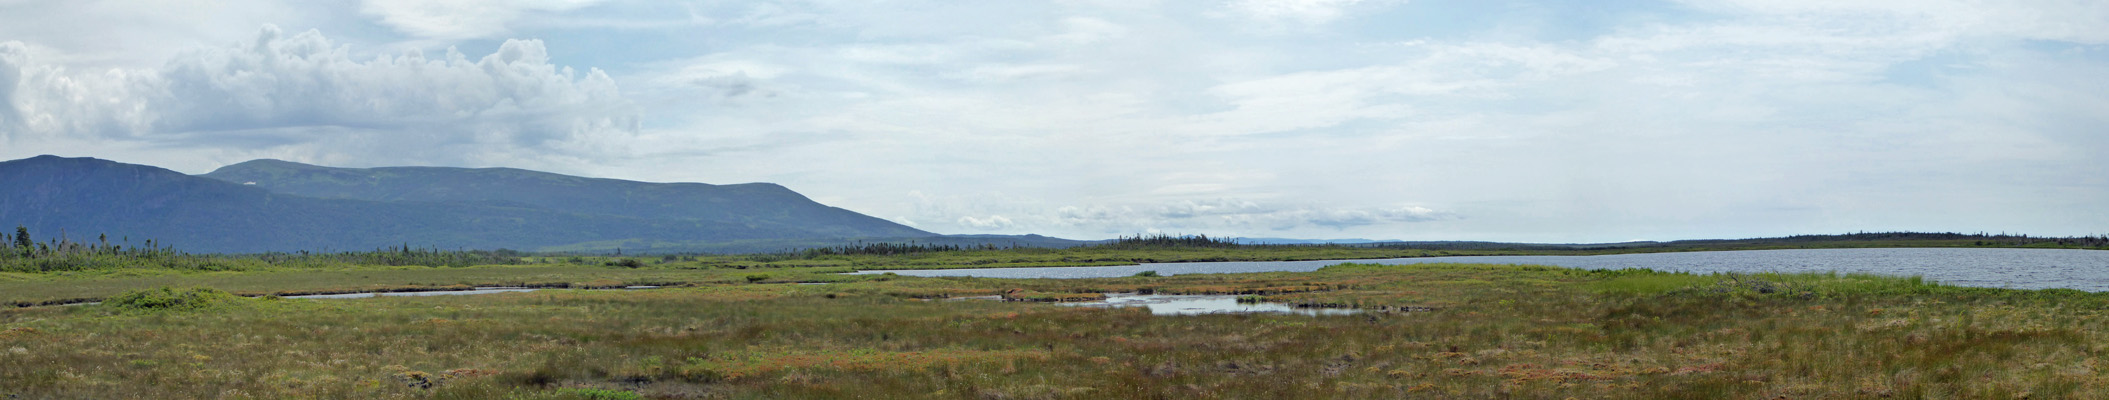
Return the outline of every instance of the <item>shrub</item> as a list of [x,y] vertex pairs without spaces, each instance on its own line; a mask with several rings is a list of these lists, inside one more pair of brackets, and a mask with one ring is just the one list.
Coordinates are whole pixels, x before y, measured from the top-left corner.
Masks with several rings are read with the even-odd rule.
[[752,274],[750,275],[746,275],[745,278],[748,282],[759,282],[767,280],[771,278],[771,276],[767,274]]
[[592,400],[639,400],[643,397],[633,392],[627,391],[592,388],[563,388],[558,393],[575,396],[577,398]]
[[1161,276],[1157,271],[1151,270],[1146,270],[1133,275],[1135,277],[1159,277]]
[[193,310],[208,308],[238,300],[238,297],[218,289],[202,287],[180,289],[164,286],[158,288],[135,290],[125,292],[105,300],[103,305],[117,309],[134,311]]

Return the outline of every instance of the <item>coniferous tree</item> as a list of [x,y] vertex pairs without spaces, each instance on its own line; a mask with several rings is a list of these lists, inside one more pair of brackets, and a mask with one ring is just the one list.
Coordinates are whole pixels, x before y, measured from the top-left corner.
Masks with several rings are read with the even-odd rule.
[[33,247],[34,243],[30,236],[26,227],[18,225],[15,237],[15,246],[21,248],[28,248]]

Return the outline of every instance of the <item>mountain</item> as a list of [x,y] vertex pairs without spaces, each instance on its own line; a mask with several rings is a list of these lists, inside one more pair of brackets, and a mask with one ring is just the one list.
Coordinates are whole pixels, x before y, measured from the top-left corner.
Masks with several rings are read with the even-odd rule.
[[539,250],[554,252],[591,252],[614,248],[622,249],[627,254],[700,253],[764,253],[816,248],[847,246],[858,246],[875,243],[946,245],[973,248],[988,246],[999,248],[1025,247],[1046,248],[1067,248],[1101,243],[1105,241],[1081,241],[1029,234],[1025,235],[953,235],[910,237],[869,237],[847,238],[741,240],[727,241],[682,241],[626,240],[618,242],[593,242],[557,247],[547,247]]
[[[692,241],[782,240],[870,236],[913,237],[931,234],[819,204],[775,185],[729,185],[741,188],[695,202],[727,202],[724,208],[754,212],[707,214],[698,207],[669,206],[679,194],[617,198],[663,201],[659,207],[642,207],[640,212],[589,208],[573,210],[549,206],[566,201],[593,203],[587,200],[551,200],[535,198],[536,193],[496,193],[481,197],[448,198],[441,194],[384,199],[313,197],[273,191],[270,186],[188,175],[161,168],[95,159],[43,156],[0,163],[0,223],[28,226],[39,240],[63,234],[78,242],[106,234],[112,243],[127,241],[136,246],[151,238],[158,244],[196,252],[248,252],[314,250],[360,250],[407,244],[419,247],[537,249],[587,243],[642,239]],[[585,182],[577,190],[606,190],[613,185],[649,192],[648,186],[699,187],[692,184],[654,184],[567,177],[516,170],[497,172],[562,181],[564,177]],[[473,186],[479,191],[499,190],[509,186]],[[299,164],[266,162],[258,165],[295,167]],[[678,218],[680,209],[695,213],[695,218]],[[434,182],[424,187],[427,192],[442,193]],[[221,177],[252,168],[237,168]],[[339,170],[313,166],[318,171]]]
[[565,212],[661,220],[694,220],[813,232],[814,237],[920,237],[934,234],[858,213],[817,203],[785,187],[767,183],[716,185],[697,183],[655,183],[580,177],[509,168],[388,167],[378,168],[333,168],[276,160],[257,160],[231,165],[200,176],[258,187],[276,193],[322,198],[401,202],[447,202],[535,208]]

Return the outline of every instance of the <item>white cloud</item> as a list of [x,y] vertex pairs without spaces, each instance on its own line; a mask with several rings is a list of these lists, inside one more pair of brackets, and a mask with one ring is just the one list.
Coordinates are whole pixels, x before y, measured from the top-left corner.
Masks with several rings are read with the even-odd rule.
[[1081,67],[1073,65],[1057,65],[1037,64],[1035,65],[987,65],[974,67],[961,76],[965,79],[979,83],[997,83],[1021,80],[1048,79],[1056,79],[1078,75],[1086,71]]
[[379,18],[382,23],[405,33],[420,37],[436,39],[467,39],[493,37],[509,32],[507,25],[527,13],[569,11],[597,4],[604,0],[459,0],[437,1],[415,0],[366,0],[360,8],[361,12]]
[[333,2],[288,2],[273,0],[184,0],[138,1],[85,0],[81,1],[0,1],[0,41],[19,41],[28,45],[41,62],[80,67],[142,67],[160,64],[179,51],[202,44],[220,44],[246,37],[258,26],[273,23],[290,26],[331,25],[340,22],[356,22],[336,10],[340,5]]
[[1005,230],[1015,227],[1015,224],[1007,217],[1000,215],[993,215],[987,217],[963,216],[956,221],[957,225],[970,229],[985,231]]
[[1499,43],[1471,43],[1447,45],[1412,43],[1397,48],[1419,56],[1395,64],[1290,73],[1222,84],[1208,91],[1234,107],[1230,110],[1192,117],[1184,127],[1191,134],[1212,135],[1269,133],[1331,127],[1357,120],[1400,120],[1416,116],[1416,111],[1427,106],[1509,98],[1519,88],[1601,71],[1619,65],[1610,57],[1543,45],[1524,46]]
[[274,27],[265,27],[254,40],[236,47],[196,49],[179,55],[160,68],[144,70],[75,71],[38,62],[22,53],[20,45],[0,45],[0,71],[19,71],[5,91],[10,116],[0,121],[13,127],[0,134],[18,138],[63,136],[150,143],[162,146],[247,149],[307,159],[349,161],[359,165],[400,163],[447,164],[488,162],[493,157],[577,156],[621,151],[622,140],[638,131],[638,112],[619,92],[612,79],[597,69],[582,72],[552,65],[540,41],[507,40],[494,53],[474,61],[451,49],[435,60],[415,52],[357,62],[347,50],[314,31],[287,36]]
[[[1434,3],[1373,1],[748,2],[531,4],[451,22],[345,18],[351,26],[281,23],[347,35],[317,47],[286,43],[276,57],[243,55],[254,43],[174,54],[173,49],[245,39],[224,26],[256,26],[275,13],[202,19],[169,5],[153,9],[174,16],[133,22],[143,12],[0,3],[0,37],[25,43],[0,51],[0,75],[15,73],[0,124],[38,124],[38,129],[8,129],[0,154],[82,151],[180,167],[266,156],[359,165],[461,163],[525,167],[660,181],[776,182],[858,212],[911,218],[935,232],[982,232],[1009,219],[1005,232],[1094,238],[1157,229],[1175,233],[1565,241],[1779,234],[1894,228],[2067,230],[2103,225],[2109,215],[2069,203],[2106,203],[2104,119],[2109,9],[2089,0],[1933,0]],[[540,37],[569,47],[553,53],[601,64],[625,91],[587,71],[531,70],[468,56],[461,62],[360,54],[457,41],[481,54],[498,43],[457,37]],[[898,195],[912,189],[1002,194],[921,203]],[[291,7],[294,15],[357,15],[360,3]],[[178,68],[196,68],[189,90],[172,86]],[[463,9],[497,3],[442,4]]]
[[952,220],[957,228],[984,232],[1072,234],[1087,239],[1142,232],[1173,232],[1242,235],[1260,235],[1314,229],[1336,230],[1451,220],[1459,218],[1456,214],[1413,205],[1362,207],[1325,206],[1313,204],[1278,204],[1240,199],[1181,200],[1149,204],[1112,204],[1048,207],[1032,201],[990,202],[999,197],[977,196],[952,198],[917,194],[913,197],[918,200],[919,219]]
[[22,68],[30,61],[27,46],[19,42],[0,42],[0,128],[11,128],[18,129],[25,124],[20,120],[19,113],[15,108],[15,94],[25,72]]
[[789,68],[771,63],[748,60],[722,60],[696,59],[662,65],[663,71],[652,73],[646,81],[662,90],[675,89],[691,94],[690,88],[713,97],[728,100],[746,97],[771,97],[777,95],[777,90],[767,87],[765,82],[787,73]]
[[1906,26],[1950,36],[1998,36],[2037,40],[2052,40],[2098,44],[2109,43],[2109,32],[2099,28],[2109,20],[2109,9],[2096,0],[2033,0],[2011,1],[1957,0],[1890,0],[1868,1],[1778,0],[1681,0],[1686,4],[1697,8],[1732,14],[1779,17],[1787,21],[1797,20],[1856,26],[1875,24]]
[[1067,45],[1088,45],[1123,38],[1130,34],[1130,28],[1102,19],[1083,17],[1070,17],[1062,20],[1060,24],[1063,28],[1063,32],[1049,37],[1051,42]]
[[1235,0],[1226,5],[1229,9],[1244,16],[1264,21],[1289,21],[1312,24],[1329,22],[1342,16],[1347,8],[1365,0]]
[[0,135],[11,139],[83,132],[128,132],[145,128],[153,122],[145,115],[146,101],[133,93],[154,90],[152,76],[114,68],[101,73],[75,73],[64,68],[40,64],[29,52],[27,46],[17,42],[0,43],[0,99],[6,102],[0,106]]
[[[2020,42],[2079,35],[1998,26],[2060,11],[2028,4],[2011,13],[1968,2],[1965,11],[1801,8],[1757,10],[1725,6],[1664,10],[1648,5],[1618,22],[1562,21],[1586,26],[1515,34],[1505,24],[1537,25],[1535,20],[1474,19],[1436,28],[1337,23],[1365,10],[1400,17],[1441,5],[1422,2],[1390,10],[1344,3],[1233,3],[1241,18],[1208,18],[1207,11],[1157,3],[1125,8],[1065,7],[1066,14],[990,14],[1013,29],[891,30],[879,35],[850,15],[814,8],[854,41],[790,45],[782,41],[727,49],[718,56],[799,67],[763,83],[797,88],[763,110],[702,110],[717,115],[691,125],[711,136],[790,140],[825,131],[841,141],[715,163],[731,168],[794,170],[774,178],[872,195],[844,195],[855,209],[910,216],[943,233],[966,217],[1006,216],[1018,231],[1089,237],[1144,231],[1393,237],[1575,240],[1732,234],[1785,234],[1906,220],[1886,217],[1847,223],[1840,215],[1889,215],[1892,209],[1917,208],[1952,216],[1990,201],[1915,187],[1934,179],[1981,193],[2002,193],[2009,183],[1980,165],[2046,162],[2061,154],[2100,153],[2104,146],[2036,125],[2062,120],[2079,127],[2102,97],[2061,82],[2095,82],[2077,69],[2030,75],[1995,71],[2029,63],[2098,65],[2099,55],[2053,60],[2011,56],[2063,45]],[[960,186],[1006,194],[938,206],[893,204],[904,189],[956,190]],[[1864,193],[1920,193],[1911,207],[1881,206]],[[1252,36],[1254,23],[1286,25],[1308,35]],[[2101,162],[2058,159],[2048,171],[2084,170]],[[2095,21],[2090,10],[2065,10],[2062,20]],[[1118,39],[1100,39],[1093,27],[1117,26]],[[1249,205],[1184,199],[1249,198]],[[870,25],[909,25],[910,17]]]

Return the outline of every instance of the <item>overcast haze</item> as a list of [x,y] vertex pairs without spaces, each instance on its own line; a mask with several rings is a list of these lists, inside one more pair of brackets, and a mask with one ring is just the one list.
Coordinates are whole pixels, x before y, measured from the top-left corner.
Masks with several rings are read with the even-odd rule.
[[578,175],[662,182],[777,182],[828,204],[946,234],[1033,233],[1084,239],[1147,231],[1264,237],[1581,242],[1909,230],[2078,235],[2109,230],[2109,3],[2098,1],[1442,1],[1324,0],[965,2],[871,1],[374,1],[260,2],[242,0],[125,2],[0,0],[0,157],[87,156],[198,173],[260,157],[346,167],[417,165],[523,168]]

